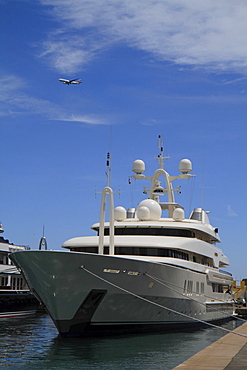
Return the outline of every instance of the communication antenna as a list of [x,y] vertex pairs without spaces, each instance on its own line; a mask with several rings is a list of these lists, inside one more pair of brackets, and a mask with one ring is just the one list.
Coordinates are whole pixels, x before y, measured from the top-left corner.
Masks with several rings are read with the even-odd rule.
[[[106,170],[105,174],[106,172],[107,182],[106,187],[111,188],[111,157],[109,152],[107,153],[106,166]],[[95,191],[95,196],[98,193],[103,193],[100,191],[96,191],[96,188]],[[120,191],[114,191],[111,193],[119,193],[120,195]]]
[[158,144],[159,152],[160,152],[158,156],[154,158],[158,159],[158,164],[162,170],[163,168],[164,170],[164,159],[167,159],[171,157],[168,156],[164,157],[164,141],[163,136],[162,138],[159,134],[158,139]]
[[203,147],[202,164],[202,185],[201,202],[201,207],[204,208],[204,198],[205,182],[205,147],[203,143]]
[[109,151],[107,154],[106,165],[106,170],[107,182],[107,186],[110,187],[111,187],[111,159]]

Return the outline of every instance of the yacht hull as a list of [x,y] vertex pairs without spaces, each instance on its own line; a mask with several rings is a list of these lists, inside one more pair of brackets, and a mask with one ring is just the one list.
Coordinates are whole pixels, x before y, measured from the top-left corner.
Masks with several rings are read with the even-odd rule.
[[[161,330],[201,324],[206,321],[220,320],[229,318],[233,313],[234,307],[227,293],[213,293],[212,288],[207,279],[208,275],[170,265],[116,256],[102,255],[75,252],[53,251],[21,251],[10,255],[13,262],[21,268],[31,290],[39,299],[43,303],[54,322],[61,336],[77,336],[116,333]],[[194,285],[204,283],[205,292],[184,291],[185,282],[192,281]]]

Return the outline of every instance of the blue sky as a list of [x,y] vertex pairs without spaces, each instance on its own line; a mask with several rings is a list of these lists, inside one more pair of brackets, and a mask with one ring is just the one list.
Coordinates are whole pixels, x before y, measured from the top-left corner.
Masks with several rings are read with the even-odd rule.
[[[105,168],[106,154],[110,150],[112,158],[112,187],[122,193],[115,197],[115,205],[134,206],[143,199],[141,183],[128,185],[128,177],[131,173],[132,162],[139,157],[146,162],[147,174],[151,174],[156,169],[157,141],[158,134],[164,137],[165,154],[171,157],[166,163],[166,168],[171,175],[177,175],[179,159],[189,158],[193,164],[194,179],[175,183],[182,186],[182,194],[175,199],[184,206],[188,215],[192,208],[202,206],[211,211],[210,218],[212,224],[219,229],[222,241],[220,246],[231,261],[229,269],[236,279],[247,278],[245,229],[247,225],[245,188],[247,173],[245,164],[247,135],[246,125],[247,107],[246,89],[247,77],[247,1],[216,0],[155,0],[89,0],[35,0],[0,0],[0,33],[1,47],[0,70],[0,99],[1,219],[5,231],[3,235],[12,242],[37,248],[44,224],[49,248],[58,249],[67,238],[89,234],[91,224],[99,220],[100,195],[95,195],[95,190],[100,191],[106,184]],[[64,86],[58,78],[82,78],[82,85]]]

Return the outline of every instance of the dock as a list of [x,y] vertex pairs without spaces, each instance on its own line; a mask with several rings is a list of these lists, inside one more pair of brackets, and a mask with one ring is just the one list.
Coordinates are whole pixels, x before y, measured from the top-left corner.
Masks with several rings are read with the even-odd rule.
[[[173,370],[233,370],[247,370],[247,322],[246,322],[237,328],[231,333],[227,334],[213,343],[190,358],[184,362],[172,369]],[[238,333],[245,336],[241,336],[233,333]]]

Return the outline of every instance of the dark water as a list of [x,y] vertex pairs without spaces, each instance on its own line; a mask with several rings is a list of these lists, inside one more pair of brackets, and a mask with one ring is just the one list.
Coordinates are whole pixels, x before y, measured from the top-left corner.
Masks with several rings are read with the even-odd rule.
[[[23,319],[10,319],[0,321],[0,368],[33,370],[47,369],[72,370],[84,369],[109,370],[123,369],[140,370],[149,370],[156,369],[169,370],[187,359],[225,334],[222,330],[208,327],[187,332],[177,332],[153,334],[132,335],[92,338],[60,339],[50,318],[45,313],[37,316]],[[235,321],[222,325],[231,330],[240,324]]]

